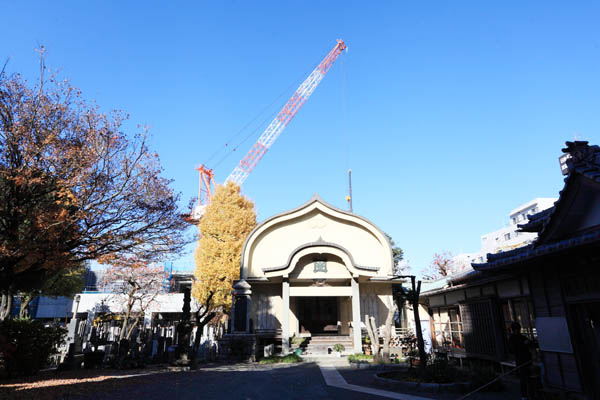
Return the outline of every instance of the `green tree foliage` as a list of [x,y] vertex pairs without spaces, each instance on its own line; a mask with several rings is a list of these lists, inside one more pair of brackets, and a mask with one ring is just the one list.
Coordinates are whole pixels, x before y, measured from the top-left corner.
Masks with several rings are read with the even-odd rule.
[[73,266],[75,267],[60,269],[49,276],[44,281],[40,288],[35,290],[20,292],[21,299],[19,316],[22,318],[27,317],[27,308],[31,301],[37,296],[58,297],[72,297],[76,294],[82,291],[85,285],[84,276],[86,270],[84,266]]
[[403,250],[398,246],[396,244],[392,238],[389,234],[385,233],[386,236],[391,245],[394,264],[394,274],[401,274],[403,273],[405,268],[403,268],[399,263],[403,260],[404,256]]
[[230,182],[225,185],[218,185],[212,198],[199,224],[200,237],[195,255],[196,265],[195,274],[196,280],[192,293],[198,302],[205,305],[212,292],[212,308],[221,308],[225,312],[229,312],[231,305],[231,292],[234,279],[239,279],[241,255],[243,244],[248,235],[256,225],[256,218],[253,202],[241,195],[239,186],[234,183]]

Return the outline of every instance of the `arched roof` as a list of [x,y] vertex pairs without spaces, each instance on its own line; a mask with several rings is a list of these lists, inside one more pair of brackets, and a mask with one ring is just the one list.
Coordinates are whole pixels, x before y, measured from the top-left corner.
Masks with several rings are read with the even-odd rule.
[[328,205],[316,193],[308,202],[294,209],[272,216],[257,226],[248,236],[243,247],[241,263],[241,279],[286,276],[294,269],[299,258],[308,254],[331,254],[341,258],[352,275],[356,276],[360,275],[386,277],[393,273],[393,258],[390,244],[386,236],[378,227],[362,216]]

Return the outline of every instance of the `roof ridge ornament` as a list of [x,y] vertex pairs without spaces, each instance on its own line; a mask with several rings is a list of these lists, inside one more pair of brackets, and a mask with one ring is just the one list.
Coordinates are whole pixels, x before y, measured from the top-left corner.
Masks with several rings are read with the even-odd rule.
[[566,161],[569,171],[572,171],[575,166],[575,168],[584,166],[593,169],[600,169],[600,163],[599,157],[600,153],[600,147],[596,145],[589,146],[588,141],[567,141],[566,144],[567,147],[562,149],[562,152],[571,155]]
[[327,244],[322,237],[323,236],[319,236],[317,240],[313,243],[316,244]]

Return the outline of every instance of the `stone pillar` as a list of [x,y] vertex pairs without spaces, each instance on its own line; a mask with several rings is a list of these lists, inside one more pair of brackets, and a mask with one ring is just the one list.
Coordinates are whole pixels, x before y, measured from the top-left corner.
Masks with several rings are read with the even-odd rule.
[[250,326],[249,322],[251,309],[251,293],[252,295],[251,286],[244,280],[239,280],[233,287],[232,293],[234,296],[232,310],[232,317],[233,325],[232,333],[250,333]]
[[289,294],[290,290],[289,281],[286,279],[284,279],[282,285],[282,318],[281,325],[282,337],[282,350],[283,354],[287,354],[289,351],[289,317],[290,307]]
[[361,353],[362,351],[361,319],[360,314],[360,292],[359,287],[358,278],[351,278],[352,296],[352,309],[353,331],[353,337],[354,353]]

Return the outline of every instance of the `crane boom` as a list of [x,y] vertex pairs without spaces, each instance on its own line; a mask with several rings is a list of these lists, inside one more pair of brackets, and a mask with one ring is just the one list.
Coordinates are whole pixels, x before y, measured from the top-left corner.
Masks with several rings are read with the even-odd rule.
[[225,182],[233,182],[241,186],[260,160],[311,95],[322,80],[325,75],[341,53],[347,47],[342,40],[338,40],[335,46],[308,77],[298,88],[275,118],[261,135],[254,145],[227,178]]
[[[338,57],[347,47],[343,40],[339,39],[334,47],[298,88],[275,118],[269,125],[246,155],[227,178],[226,182],[233,182],[241,186],[260,160],[303,105],[309,98]],[[203,164],[196,168],[200,174],[198,202],[188,220],[197,222],[202,216],[206,207],[210,203],[212,191],[214,184],[214,172]]]

